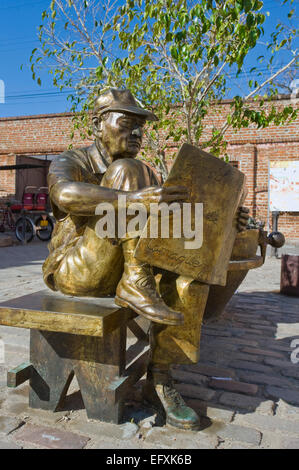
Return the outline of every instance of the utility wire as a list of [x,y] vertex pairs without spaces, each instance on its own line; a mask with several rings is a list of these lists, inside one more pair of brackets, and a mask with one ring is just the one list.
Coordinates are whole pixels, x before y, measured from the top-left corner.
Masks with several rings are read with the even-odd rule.
[[[73,94],[77,94],[79,90],[73,89],[59,90],[52,91],[51,89],[47,89],[40,92],[30,91],[21,93],[17,92],[11,92],[10,94],[6,95],[6,99],[12,101],[23,99],[34,99],[44,97],[59,96],[63,96]],[[260,73],[271,72],[266,68],[258,68],[252,72],[250,72],[250,69],[242,71],[237,78],[234,73],[226,74],[226,78],[234,78],[237,80],[244,79],[244,75],[246,74],[250,75],[250,79]],[[283,65],[279,66],[273,67],[272,71],[274,72],[280,69]]]

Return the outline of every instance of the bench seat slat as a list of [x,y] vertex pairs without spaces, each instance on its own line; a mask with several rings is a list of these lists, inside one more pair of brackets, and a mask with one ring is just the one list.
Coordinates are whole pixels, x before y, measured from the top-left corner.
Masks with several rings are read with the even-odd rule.
[[94,336],[101,337],[117,328],[124,322],[136,316],[130,309],[122,308],[115,305],[113,298],[105,298],[75,297],[67,296],[47,290],[43,290],[38,292],[0,303],[0,325],[41,330],[48,331],[70,333],[78,335]]

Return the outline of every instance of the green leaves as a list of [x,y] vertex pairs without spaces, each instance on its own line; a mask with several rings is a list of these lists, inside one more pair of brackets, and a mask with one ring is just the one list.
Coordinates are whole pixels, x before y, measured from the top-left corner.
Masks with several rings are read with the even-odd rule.
[[176,45],[172,45],[169,50],[170,50],[171,55],[176,61],[179,57],[178,49]]
[[255,24],[255,18],[253,14],[251,13],[249,13],[246,18],[246,24],[249,29]]
[[295,11],[295,9],[293,9],[288,13],[288,17],[289,19],[292,18],[293,15]]
[[251,0],[243,0],[242,5],[245,12],[246,13],[248,13],[253,7],[255,2]]
[[[94,95],[107,86],[128,87],[146,107],[152,108],[161,120],[151,126],[146,146],[146,152],[165,174],[166,169],[162,150],[166,142],[160,140],[160,131],[168,142],[189,142],[207,148],[218,156],[224,155],[226,144],[221,130],[216,127],[207,131],[205,119],[216,101],[226,97],[233,73],[238,72],[240,81],[247,56],[264,33],[263,27],[266,17],[261,11],[264,2],[257,0],[202,0],[198,3],[185,0],[126,0],[117,3],[93,2],[85,0],[52,0],[49,8],[42,13],[42,24],[38,27],[40,47],[33,49],[30,59],[32,77],[41,85],[37,72],[44,63],[49,67],[53,82],[60,90],[71,90],[68,96],[71,108],[76,113],[73,128],[87,136],[92,133],[87,114],[92,106]],[[269,85],[266,97],[248,104],[242,97],[234,97],[231,113],[227,119],[227,124],[237,128],[253,124],[259,127],[265,127],[271,123],[282,123],[293,118],[294,110],[288,109],[277,112],[270,110],[267,99],[275,93],[275,86]],[[270,64],[275,59],[277,51],[291,45],[297,31],[293,29],[288,36],[280,23],[272,33],[268,48],[271,53]],[[257,89],[264,78],[260,65],[251,68],[246,83],[251,90]],[[267,54],[259,56],[257,60],[265,71]],[[98,9],[95,15],[93,8],[94,4]],[[63,6],[65,13],[59,8],[59,4]]]

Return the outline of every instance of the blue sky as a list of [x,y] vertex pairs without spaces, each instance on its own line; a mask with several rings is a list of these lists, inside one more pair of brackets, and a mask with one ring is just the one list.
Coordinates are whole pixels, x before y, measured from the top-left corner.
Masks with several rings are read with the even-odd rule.
[[[49,6],[49,0],[0,0],[0,78],[5,84],[5,103],[0,103],[0,117],[65,112],[70,108],[66,98],[66,92],[59,92],[57,88],[52,85],[51,78],[46,71],[41,72],[42,83],[41,87],[32,80],[31,73],[28,63],[32,49],[38,45],[37,34],[37,28],[41,21],[41,13]],[[264,11],[269,11],[270,15],[265,25],[266,34],[272,29],[279,19],[286,17],[289,6],[281,7],[278,0],[265,0]],[[255,59],[259,54],[257,50],[248,60],[246,66],[247,70],[256,65]],[[287,57],[280,57],[281,62],[285,63],[290,59]],[[19,68],[24,63],[23,70]],[[244,80],[244,76],[240,80]]]

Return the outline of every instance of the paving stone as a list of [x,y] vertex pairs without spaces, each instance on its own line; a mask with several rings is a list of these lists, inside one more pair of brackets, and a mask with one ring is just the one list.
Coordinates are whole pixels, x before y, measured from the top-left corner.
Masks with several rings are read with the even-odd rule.
[[29,348],[29,340],[27,337],[11,335],[11,336],[7,335],[2,339],[4,339],[5,347],[5,351],[6,353],[11,352],[18,352],[26,354],[28,352]]
[[[230,351],[224,350],[220,347],[219,350],[214,350],[210,348],[202,348],[201,355],[202,360],[204,361],[209,360],[210,363],[216,365],[214,366],[223,367],[227,367],[228,362],[234,357],[235,353],[235,351]],[[231,377],[231,376],[234,371],[232,370],[230,375],[224,375],[224,377]]]
[[142,432],[140,433],[143,434],[145,433],[155,425],[156,418],[156,414],[151,416],[150,416],[143,419],[138,422],[138,426],[139,426],[138,432]]
[[219,397],[219,403],[223,405],[231,407],[235,410],[259,411],[261,413],[272,413],[272,411],[274,404],[271,400],[266,402],[261,398],[248,396],[235,393],[225,392]]
[[182,394],[184,397],[195,398],[205,401],[207,401],[212,400],[215,395],[216,395],[215,391],[203,387],[197,386],[190,384],[176,384],[175,387],[181,395]]
[[2,339],[6,340],[6,338],[14,337],[17,338],[27,338],[29,342],[30,336],[30,330],[19,328],[11,327],[0,325],[0,332]]
[[[161,449],[161,446],[153,444],[154,443],[149,444],[142,438],[138,439],[134,439],[134,441],[120,441],[113,439],[108,440],[101,438],[95,440],[91,439],[87,444],[84,450],[93,449],[117,450],[138,449]],[[134,455],[134,452],[131,454]]]
[[209,418],[213,421],[219,421],[225,423],[229,423],[233,420],[234,413],[233,411],[225,410],[224,410],[220,408],[216,408],[212,406],[207,406],[206,410],[206,414],[207,418]]
[[297,368],[293,367],[285,368],[281,370],[281,372],[284,376],[289,377],[296,379],[299,379],[299,368],[297,364]]
[[7,235],[0,234],[0,247],[4,248],[5,247],[12,246],[13,244],[13,240],[11,236]]
[[200,374],[212,377],[231,377],[231,378],[235,377],[235,372],[229,369],[206,364],[199,363],[195,365],[190,365],[178,366],[183,370],[195,372]]
[[[265,345],[268,349],[272,350],[281,351],[288,353],[289,353],[293,350],[290,347],[288,339],[287,341],[284,345],[280,339],[279,342],[276,340],[273,341],[268,339],[265,341]],[[298,320],[299,322],[299,319]]]
[[278,431],[282,433],[295,434],[291,437],[298,437],[299,433],[299,421],[292,420],[288,419],[283,419],[276,416],[269,416],[255,413],[253,414],[241,414],[237,413],[234,418],[234,423],[242,425],[252,426],[256,429],[262,432],[269,431],[275,432]]
[[201,417],[206,417],[214,421],[218,421],[227,423],[231,422],[234,414],[234,412],[229,410],[212,406],[208,403],[200,400],[191,399],[186,398],[185,400],[186,404],[196,411]]
[[297,406],[296,405],[292,405],[281,399],[279,399],[277,403],[275,415],[278,417],[283,418],[299,420],[299,410]]
[[217,448],[218,449],[228,449],[241,450],[245,450],[258,448],[260,448],[251,444],[244,443],[242,443],[238,441],[226,439],[225,441],[221,441]]
[[242,336],[249,337],[253,335],[260,336],[261,336],[264,334],[263,332],[259,330],[255,330],[251,328],[245,328],[245,325],[239,325],[234,323],[234,325],[230,327],[230,331],[232,331],[234,337],[237,336],[237,337]]
[[269,333],[270,337],[271,336],[275,335],[277,328],[278,327],[269,324],[267,325],[262,324],[254,325],[254,323],[250,323],[250,328],[246,331],[250,331],[252,329],[255,333],[259,330],[259,334],[263,335]]
[[70,429],[81,433],[89,436],[109,438],[109,439],[128,440],[136,436],[139,429],[135,423],[130,422],[119,425],[109,423],[94,421],[87,421],[85,416],[85,420],[79,419],[72,420],[69,424]]
[[265,349],[251,348],[247,348],[247,347],[242,349],[242,352],[248,353],[256,355],[259,355],[273,357],[284,359],[284,355],[276,351],[272,351]]
[[258,339],[257,341],[253,340],[249,340],[235,337],[231,338],[229,338],[229,340],[230,342],[242,345],[253,346],[258,346]]
[[22,449],[22,446],[18,445],[15,443],[11,441],[4,441],[0,440],[0,450],[4,450],[7,449],[11,450],[18,449]]
[[213,336],[228,337],[232,336],[231,332],[220,329],[219,330],[210,328],[211,327],[203,327],[202,330],[202,334],[204,335]]
[[210,379],[205,376],[198,373],[196,373],[188,372],[184,370],[174,369],[172,372],[172,377],[177,381],[189,384],[200,385],[204,385],[208,383]]
[[75,418],[79,414],[85,415],[85,410],[63,411],[53,412],[49,410],[35,409],[31,408],[30,409],[27,398],[26,403],[18,402],[20,403],[11,403],[6,407],[7,411],[17,416],[21,419],[29,418],[32,423],[40,425],[51,426],[56,426],[58,422],[68,421]]
[[278,377],[273,375],[269,375],[251,372],[241,372],[240,370],[239,374],[239,378],[248,382],[258,384],[271,385],[275,385],[283,387],[292,387],[292,385],[288,379],[282,377]]
[[23,414],[28,416],[28,408],[29,410],[28,401],[28,387],[27,383],[22,385],[15,389],[12,389],[5,387],[3,395],[0,399],[2,402],[1,407],[6,413],[14,416],[21,420],[23,419]]
[[30,410],[28,405],[29,404],[24,402],[16,400],[14,403],[7,403],[5,400],[3,408],[7,413],[8,414],[13,415],[22,420],[23,416],[28,416]]
[[234,360],[230,362],[230,366],[237,369],[252,371],[265,373],[269,374],[273,373],[273,369],[270,367],[258,363],[247,361],[238,360]]
[[89,437],[82,436],[70,432],[52,428],[32,425],[31,424],[27,424],[19,430],[14,433],[13,436],[16,441],[23,441],[31,443],[37,445],[42,448],[55,449],[83,449],[89,440]]
[[[144,442],[142,441],[138,442],[138,441],[131,442],[127,441],[107,440],[102,438],[102,439],[88,441],[88,442],[84,450],[93,449],[117,450],[132,449],[141,449],[145,448]],[[154,446],[152,447],[160,449],[160,447]]]
[[[235,440],[240,442],[244,442],[258,446],[261,440],[261,433],[251,428],[236,425],[232,423],[225,426],[217,430],[217,423],[216,426],[216,435],[222,439],[228,439]],[[212,429],[213,427],[215,425],[212,425]]]
[[4,415],[0,416],[0,434],[4,435],[8,435],[9,434],[24,424],[22,421],[8,416],[2,416]]
[[265,393],[271,398],[279,398],[284,400],[294,405],[298,405],[299,407],[299,391],[294,391],[294,390],[277,387],[272,386],[268,386],[266,387],[266,391]]
[[298,366],[297,364],[292,364],[291,360],[282,360],[270,358],[265,358],[264,361],[264,363],[269,365],[283,369],[289,368],[290,369],[291,369],[293,365],[293,370],[298,372],[299,367]]
[[219,408],[211,407],[213,406],[208,406],[206,410],[206,416],[212,420],[214,421],[218,421],[228,423],[232,421],[234,413],[233,411],[230,411]]
[[277,432],[263,432],[262,439],[260,447],[264,449],[294,449],[298,450],[299,448],[299,438],[296,438],[288,436],[286,438],[286,434],[283,434],[276,431]]
[[[231,337],[226,339],[224,338],[216,337],[212,339],[212,338],[207,336],[205,337],[203,336],[201,340],[201,344],[203,347],[207,347],[210,349],[216,350],[218,349],[222,351],[223,351],[223,349],[231,351],[236,351],[237,349],[236,341],[233,341],[238,338],[235,338]],[[252,344],[254,346],[258,344]]]
[[243,393],[249,395],[256,395],[258,391],[258,386],[251,384],[246,383],[233,380],[223,380],[211,379],[209,383],[210,387],[222,390],[227,390],[233,392],[238,392]]
[[244,314],[245,315],[240,314],[236,314],[234,318],[236,318],[239,322],[252,325],[256,327],[261,325],[268,326],[272,326],[271,322],[266,320],[261,320],[259,316],[259,318],[255,317],[253,318],[252,316],[248,317],[248,315]]
[[162,428],[160,427],[155,427],[150,430],[147,434],[145,438],[145,442],[158,445],[162,448],[167,447],[167,448],[186,449],[209,449],[214,448],[218,445],[218,440],[216,435],[212,436],[207,436],[204,431],[199,432],[181,431],[177,429],[166,426]]
[[237,360],[244,360],[249,362],[253,362],[260,363],[262,362],[262,358],[263,357],[250,354],[243,353],[238,351],[234,356],[234,359]]

